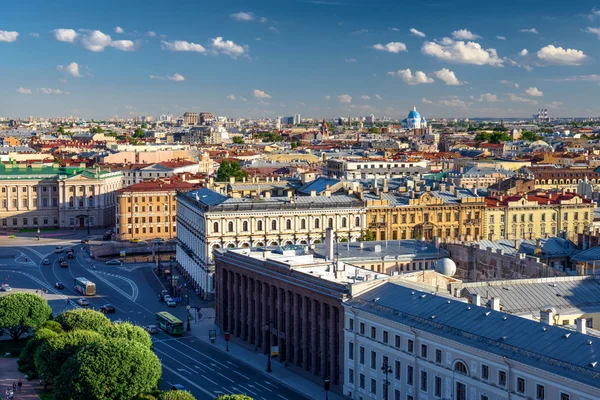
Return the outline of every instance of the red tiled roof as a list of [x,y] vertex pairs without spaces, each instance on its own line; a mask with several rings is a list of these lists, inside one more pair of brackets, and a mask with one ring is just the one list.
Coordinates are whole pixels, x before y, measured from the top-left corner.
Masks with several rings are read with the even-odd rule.
[[[581,197],[577,194],[571,192],[561,193],[539,192],[531,192],[525,195],[512,195],[498,198],[494,197],[486,197],[485,199],[487,207],[502,207],[507,206],[509,202],[514,202],[525,198],[529,201],[535,201],[540,205],[559,204],[563,201],[567,200],[571,200],[576,197]],[[591,203],[591,200],[582,198],[582,203]]]
[[137,192],[156,191],[188,190],[190,190],[201,187],[201,185],[189,183],[177,178],[178,179],[164,180],[160,180],[148,181],[137,183],[121,189],[117,190],[117,193]]

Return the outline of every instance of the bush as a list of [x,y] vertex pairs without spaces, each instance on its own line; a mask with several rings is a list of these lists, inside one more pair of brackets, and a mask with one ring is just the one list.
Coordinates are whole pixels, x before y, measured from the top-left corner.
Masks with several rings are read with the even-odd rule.
[[251,397],[243,394],[234,394],[232,395],[223,395],[218,397],[217,400],[255,400]]
[[58,334],[64,333],[64,330],[62,326],[56,321],[52,320],[48,320],[39,328],[44,328],[52,331]]
[[102,328],[112,324],[110,320],[103,314],[97,311],[85,309],[76,309],[67,311],[59,315],[56,320],[62,327],[65,331],[80,330],[89,330],[99,332]]
[[142,328],[129,323],[122,323],[118,324],[113,324],[101,327],[100,332],[98,332],[108,339],[124,339],[137,342],[148,348],[152,348],[152,343],[150,335]]
[[189,392],[188,391],[176,390],[172,390],[170,391],[166,391],[160,394],[160,400],[196,400],[194,396]]

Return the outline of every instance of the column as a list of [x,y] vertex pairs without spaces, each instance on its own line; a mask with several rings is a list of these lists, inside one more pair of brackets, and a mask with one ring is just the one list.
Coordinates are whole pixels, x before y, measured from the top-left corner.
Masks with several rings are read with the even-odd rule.
[[226,299],[224,299],[227,303],[228,307],[227,308],[227,316],[228,322],[226,328],[227,331],[230,332],[232,331],[233,323],[233,311],[234,313],[233,306],[233,272],[227,270],[227,295]]
[[337,308],[330,306],[330,315],[328,327],[329,339],[329,347],[328,352],[330,360],[329,361],[329,378],[332,384],[336,384],[338,381],[338,373],[337,369],[338,353],[335,346],[336,338],[336,328],[335,317]]
[[302,321],[302,327],[301,325],[302,333],[302,344],[301,348],[302,354],[302,365],[303,369],[307,371],[310,370],[310,366],[308,364],[309,342],[309,334],[308,330],[309,322],[308,305],[308,301],[309,301],[307,297],[301,296],[302,304],[301,303]]
[[318,349],[317,348],[317,337],[318,333],[317,326],[318,323],[317,318],[317,307],[321,307],[320,306],[319,302],[315,300],[310,300],[312,301],[311,314],[311,372],[316,375],[318,371],[317,360]]
[[277,288],[278,293],[277,302],[277,344],[279,352],[278,357],[278,361],[285,361],[284,346],[284,339],[281,333],[283,331],[287,340],[286,323],[286,318],[284,314],[284,298],[286,297],[286,293],[284,289]]
[[[247,282],[247,277],[240,275],[240,293],[238,297],[241,300],[238,300],[238,304],[240,307],[240,324],[239,333],[242,340],[246,340],[247,327],[247,286],[246,288]],[[242,303],[246,300],[245,304]]]
[[264,350],[264,352],[268,352],[266,340],[266,335],[269,333],[265,329],[267,326],[267,320],[271,317],[266,313],[268,312],[267,303],[269,299],[269,296],[267,296],[268,291],[270,288],[267,283],[262,283],[262,299],[261,303],[262,311],[262,317],[260,321],[261,341],[262,347]]
[[292,327],[292,305],[294,298],[294,294],[290,291],[286,291],[285,306],[285,345],[286,343],[285,360],[288,362],[294,358],[292,353],[294,334]]
[[247,311],[246,315],[246,319],[244,323],[244,327],[245,331],[243,339],[252,344],[253,328],[253,323],[255,316],[253,313],[253,305],[252,303],[254,299],[253,294],[254,281],[247,277],[246,284],[246,292],[245,300],[246,302],[245,307]]
[[255,347],[260,343],[262,343],[260,338],[261,332],[262,321],[260,312],[261,302],[259,298],[260,291],[259,290],[262,284],[260,281],[255,280],[253,290],[254,288],[253,298],[254,296],[254,332],[253,343]]
[[299,341],[304,338],[302,336],[300,333],[301,326],[300,325],[300,320],[302,317],[302,296],[295,294],[295,298],[293,312],[294,317],[292,330],[293,334],[294,346],[294,362],[296,366],[300,366],[301,354],[303,344]]
[[320,348],[319,350],[321,358],[320,361],[320,368],[321,376],[324,380],[327,376],[327,355],[328,351],[327,334],[328,327],[327,324],[327,304],[321,301],[320,336]]

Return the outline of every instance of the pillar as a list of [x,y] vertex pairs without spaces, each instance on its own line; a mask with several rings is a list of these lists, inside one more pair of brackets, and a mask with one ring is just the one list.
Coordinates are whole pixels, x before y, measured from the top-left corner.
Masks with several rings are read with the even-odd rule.
[[317,324],[318,324],[317,317],[317,307],[321,307],[320,306],[319,302],[315,300],[310,300],[312,301],[311,314],[311,372],[316,375],[318,371],[317,360],[318,349],[317,346],[317,337],[318,333]]
[[321,301],[320,332],[320,344],[319,353],[321,357],[320,362],[320,375],[324,380],[327,376],[327,354],[328,350],[327,337],[327,332],[328,328],[327,321],[327,304]]
[[302,347],[301,339],[303,339],[303,335],[300,334],[301,325],[300,324],[300,320],[302,317],[302,296],[295,294],[295,298],[293,310],[293,315],[294,315],[292,331],[293,333],[294,355],[294,362],[296,366],[300,366],[301,355]]
[[285,361],[289,362],[289,361],[294,359],[292,352],[293,346],[293,340],[294,332],[292,328],[292,305],[294,298],[294,294],[290,291],[286,291],[285,304],[285,340],[286,348],[285,357]]
[[302,363],[303,369],[307,371],[310,370],[310,365],[308,364],[309,344],[310,343],[308,326],[309,328],[308,300],[309,301],[307,297],[301,296],[301,300],[302,324],[301,328],[302,330],[302,344],[301,348],[302,354]]

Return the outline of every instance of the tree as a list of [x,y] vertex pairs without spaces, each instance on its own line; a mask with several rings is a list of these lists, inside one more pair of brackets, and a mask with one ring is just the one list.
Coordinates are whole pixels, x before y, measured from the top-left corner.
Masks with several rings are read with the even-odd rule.
[[162,392],[159,398],[161,400],[196,400],[194,396],[189,392],[188,391],[174,390],[170,390],[172,391],[168,391]]
[[102,327],[112,324],[110,320],[103,314],[97,311],[85,309],[77,309],[64,312],[57,317],[56,320],[66,331],[70,331],[78,329],[81,330],[91,330],[96,332],[100,331]]
[[244,394],[233,394],[231,395],[223,395],[218,397],[217,400],[254,400],[253,398]]
[[40,327],[40,331],[42,329],[47,329],[53,331],[58,334],[60,334],[64,333],[64,330],[61,325],[57,321],[53,320],[48,320]]
[[144,130],[141,128],[136,128],[132,136],[136,138],[143,138],[145,134]]
[[[43,327],[36,331],[36,333],[30,339],[25,347],[22,351],[18,360],[18,367],[19,371],[25,374],[28,380],[30,380],[38,376],[35,364],[35,354],[41,345],[51,338],[58,336],[58,333],[50,329]],[[47,322],[53,322],[52,320]]]
[[101,341],[93,343],[83,348],[74,355],[70,357],[62,367],[54,385],[54,395],[56,400],[77,400],[100,399],[108,400],[117,399],[131,399],[140,394],[148,393],[157,388],[161,373],[161,365],[157,356],[148,348],[134,341],[128,341],[121,339],[116,339],[109,341]]
[[291,142],[291,149],[296,149],[298,147],[298,143],[296,142]]
[[240,136],[235,136],[233,139],[233,143],[236,144],[237,144],[241,145],[245,143],[243,138]]
[[241,170],[240,164],[236,162],[223,161],[220,166],[217,172],[217,181],[221,182],[225,182],[229,181],[230,177],[235,177],[236,180],[241,180],[245,177],[249,177],[247,171]]
[[530,141],[532,142],[538,140],[539,137],[533,132],[531,131],[526,131],[522,133],[521,138],[523,140]]
[[369,132],[373,134],[377,134],[381,133],[381,132],[380,128],[376,127],[371,127],[369,131]]
[[46,301],[40,297],[29,293],[15,293],[0,297],[0,331],[7,331],[16,344],[22,335],[36,329],[46,322],[52,316],[52,310]]
[[489,141],[491,143],[497,144],[502,142],[509,141],[510,139],[509,135],[505,132],[495,132],[491,134]]
[[99,333],[103,335],[107,339],[124,339],[137,342],[148,348],[151,348],[152,342],[150,335],[142,327],[127,323],[121,323],[119,324],[112,324],[105,326],[101,326]]
[[491,136],[489,133],[485,132],[480,132],[476,134],[475,139],[478,142],[489,142]]
[[58,133],[61,134],[65,134],[65,131],[63,127],[61,126],[59,126],[59,128],[57,130]]
[[372,241],[376,240],[376,238],[375,233],[370,230],[364,230],[359,240],[362,241]]

